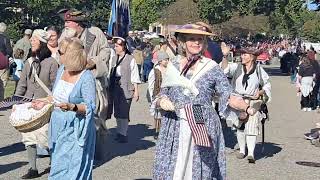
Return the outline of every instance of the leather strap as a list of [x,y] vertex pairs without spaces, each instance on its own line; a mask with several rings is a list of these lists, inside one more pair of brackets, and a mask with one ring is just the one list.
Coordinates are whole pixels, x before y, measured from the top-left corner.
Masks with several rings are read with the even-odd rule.
[[52,93],[49,89],[42,81],[38,76],[34,68],[32,67],[31,67],[32,65],[32,58],[30,58],[29,57],[28,62],[30,66],[32,69],[35,79],[42,89],[50,96],[52,96]]

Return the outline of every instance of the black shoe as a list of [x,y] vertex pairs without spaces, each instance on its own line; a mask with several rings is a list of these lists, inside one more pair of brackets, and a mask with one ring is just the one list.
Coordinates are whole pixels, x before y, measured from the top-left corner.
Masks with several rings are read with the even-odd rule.
[[128,137],[123,135],[119,134],[119,138],[117,140],[118,143],[127,143],[128,141]]
[[30,168],[27,173],[27,174],[24,175],[20,178],[23,179],[31,179],[40,177],[39,172],[38,174],[38,170],[33,170]]
[[159,135],[158,131],[157,133],[155,133],[154,137],[153,135],[155,141],[156,140],[157,140]]
[[255,164],[256,159],[255,161],[254,157],[250,156],[247,157],[249,158],[247,158],[249,163],[251,163]]

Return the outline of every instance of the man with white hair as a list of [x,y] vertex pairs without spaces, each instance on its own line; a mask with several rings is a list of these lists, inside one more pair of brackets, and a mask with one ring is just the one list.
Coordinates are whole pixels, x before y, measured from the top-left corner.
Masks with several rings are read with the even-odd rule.
[[30,29],[26,29],[24,32],[24,37],[19,40],[18,40],[13,49],[13,53],[14,52],[18,49],[22,49],[24,51],[24,55],[23,59],[24,61],[27,60],[29,53],[31,49],[31,47],[30,38],[32,34],[32,30]]
[[[0,25],[0,53],[1,53],[7,58],[11,57],[12,55],[12,48],[10,43],[10,39],[4,35],[5,30],[6,32],[7,27],[5,23],[1,22]],[[0,70],[0,101],[4,99],[4,88],[6,85],[8,79],[9,73],[8,68],[6,68]],[[4,58],[3,60],[5,60]]]
[[100,158],[102,156],[101,151],[104,139],[106,135],[107,128],[106,127],[105,121],[107,118],[108,107],[107,92],[106,77],[109,71],[109,63],[111,51],[109,47],[107,39],[102,30],[97,27],[87,25],[87,20],[88,16],[85,12],[74,9],[70,10],[64,10],[63,18],[65,22],[65,28],[64,32],[60,36],[59,42],[65,38],[71,38],[75,37],[79,38],[82,42],[85,50],[87,54],[87,69],[92,71],[94,73],[96,80],[96,109],[95,113],[96,115],[95,119],[97,135],[96,142],[96,158]]

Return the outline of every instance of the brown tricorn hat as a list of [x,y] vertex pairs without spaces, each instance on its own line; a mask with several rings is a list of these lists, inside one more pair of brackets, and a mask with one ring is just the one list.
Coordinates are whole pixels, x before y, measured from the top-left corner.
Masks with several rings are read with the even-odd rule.
[[66,21],[82,22],[87,21],[89,15],[90,14],[76,9],[72,9],[68,10],[67,9],[63,9],[58,12],[61,16],[62,15],[63,20]]
[[251,54],[255,56],[258,56],[262,53],[261,50],[251,47],[245,47],[247,48],[242,48],[238,51],[242,54]]

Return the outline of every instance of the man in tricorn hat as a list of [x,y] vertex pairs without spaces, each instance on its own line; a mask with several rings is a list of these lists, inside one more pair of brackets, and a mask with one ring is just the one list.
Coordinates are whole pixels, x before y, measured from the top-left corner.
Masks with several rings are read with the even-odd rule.
[[[91,26],[88,25],[87,20],[88,14],[84,12],[74,9],[69,10],[64,10],[59,12],[63,17],[65,24],[65,28],[58,42],[65,38],[70,38],[75,37],[79,38],[82,42],[86,51],[88,60],[87,69],[92,70],[96,78],[96,95],[97,99],[96,102],[96,116],[95,120],[97,132],[96,149],[97,151],[101,150],[100,145],[102,145],[102,139],[106,133],[106,128],[105,121],[107,117],[107,95],[105,79],[108,73],[109,62],[110,58],[110,49],[108,45],[107,39],[102,30],[97,27]],[[100,152],[96,154],[99,156]]]

